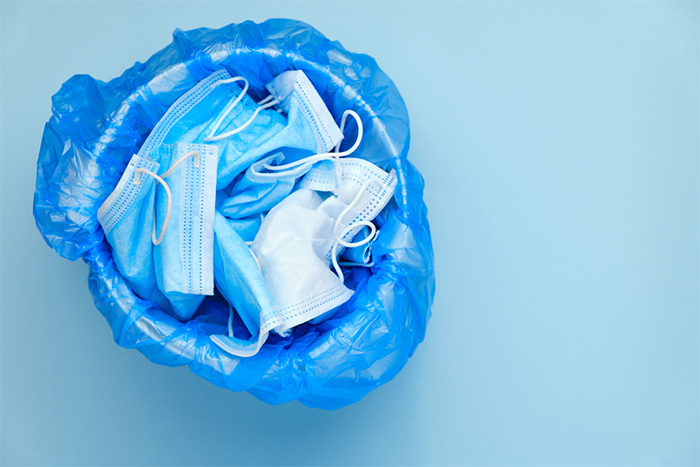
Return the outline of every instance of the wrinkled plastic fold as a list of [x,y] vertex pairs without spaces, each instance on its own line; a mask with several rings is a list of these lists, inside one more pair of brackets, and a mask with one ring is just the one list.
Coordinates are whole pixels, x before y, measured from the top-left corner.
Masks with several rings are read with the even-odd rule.
[[[89,267],[89,287],[95,303],[111,327],[116,344],[137,349],[153,362],[170,366],[188,365],[192,372],[219,386],[236,391],[248,391],[267,403],[278,404],[297,399],[307,406],[334,409],[353,403],[394,377],[402,368],[424,337],[434,293],[433,254],[420,174],[407,159],[409,147],[409,120],[405,104],[394,84],[370,56],[349,52],[305,23],[281,18],[260,23],[246,22],[217,29],[175,30],[173,42],[142,64],[138,62],[119,77],[105,83],[83,74],[70,78],[52,98],[53,114],[44,130],[38,162],[34,209],[35,220],[46,242],[62,256],[71,260],[82,258]],[[366,132],[354,157],[363,157],[387,171],[395,170],[398,180],[393,199],[375,221],[382,234],[372,245],[373,268],[351,268],[345,283],[356,292],[333,316],[318,324],[301,324],[287,337],[272,335],[256,356],[248,358],[232,357],[211,342],[210,334],[227,334],[228,306],[220,297],[207,297],[191,321],[181,322],[133,293],[116,267],[103,232],[97,220],[97,210],[116,185],[131,156],[137,152],[157,122],[175,100],[217,68],[248,78],[255,101],[267,95],[263,85],[289,68],[304,70],[337,120],[349,108],[360,115]]]

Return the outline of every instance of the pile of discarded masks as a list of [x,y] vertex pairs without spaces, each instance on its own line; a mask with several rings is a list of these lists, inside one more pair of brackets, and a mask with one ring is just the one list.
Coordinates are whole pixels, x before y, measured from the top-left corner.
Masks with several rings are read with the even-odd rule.
[[[397,178],[368,161],[352,156],[361,142],[363,126],[358,114],[351,110],[344,111],[339,127],[303,70],[285,71],[265,86],[270,94],[257,103],[247,94],[248,80],[219,70],[206,77],[171,106],[127,165],[117,185],[96,213],[119,271],[136,294],[155,303],[182,322],[191,319],[206,296],[213,296],[216,288],[226,300],[230,310],[228,334],[210,336],[214,343],[234,356],[249,357],[257,353],[272,332],[285,336],[296,326],[328,317],[354,293],[344,285],[343,267],[371,267],[371,243],[379,233],[372,221],[392,198]],[[349,116],[356,124],[355,141],[340,150]],[[245,337],[233,329],[236,315],[246,327]]]
[[420,175],[408,161],[409,124],[405,106],[397,88],[369,56],[351,53],[306,24],[290,20],[270,20],[260,24],[248,22],[213,30],[175,31],[173,44],[106,83],[82,74],[72,77],[53,98],[53,116],[46,126],[38,163],[34,215],[46,242],[68,259],[82,258],[89,266],[89,287],[98,309],[106,317],[118,345],[139,350],[153,362],[171,366],[187,365],[195,373],[220,386],[236,391],[246,390],[272,405],[296,399],[309,406],[334,409],[354,402],[397,375],[424,336],[434,292],[433,256]]

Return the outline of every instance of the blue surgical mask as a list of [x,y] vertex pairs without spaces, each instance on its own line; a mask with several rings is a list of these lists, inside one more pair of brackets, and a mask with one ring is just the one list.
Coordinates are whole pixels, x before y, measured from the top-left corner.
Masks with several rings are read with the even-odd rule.
[[256,354],[267,339],[269,332],[281,324],[274,313],[276,308],[274,301],[255,256],[249,247],[232,226],[230,220],[217,212],[215,219],[215,240],[214,271],[217,288],[241,318],[251,335],[250,339],[245,340],[234,336],[231,330],[229,335],[215,335],[211,337],[212,341],[231,354],[246,357]]
[[338,144],[343,136],[327,107],[311,82],[302,70],[289,70],[275,77],[266,87],[277,102],[277,105],[290,121],[299,121],[303,127],[295,130],[303,140],[308,140],[310,135],[315,142],[311,150],[320,153],[327,153]]
[[218,210],[231,219],[240,219],[265,213],[291,193],[298,178],[304,175],[311,168],[301,166],[282,174],[272,173],[266,173],[264,165],[281,161],[285,156],[281,153],[275,153],[252,164],[250,168],[238,179],[234,182],[229,196],[221,195]]
[[262,214],[258,214],[236,219],[232,219],[228,218],[229,224],[244,241],[251,243],[254,239],[259,229],[264,216]]
[[[246,80],[240,77],[231,78],[226,70],[218,70],[204,79],[182,96],[171,106],[152,131],[139,151],[139,156],[149,156],[156,153],[161,145],[177,143],[203,143],[217,145],[219,157],[217,171],[217,190],[226,187],[235,177],[263,155],[279,147],[280,141],[271,139],[286,127],[286,119],[276,111],[267,108],[277,103],[272,99],[261,101],[261,105],[255,103],[247,94],[248,85]],[[244,83],[244,88],[239,87],[237,83]]]
[[158,286],[171,303],[175,315],[182,320],[190,319],[206,295],[214,295],[213,259],[214,217],[216,189],[217,147],[212,145],[179,143],[174,145],[165,144],[159,147],[155,154],[163,167],[170,167],[167,171],[159,174],[169,187],[172,205],[168,212],[168,197],[164,186],[156,186],[156,225],[163,224],[169,218],[162,240],[154,249],[154,259]]
[[[218,207],[222,213],[231,218],[238,218],[267,211],[277,204],[291,192],[296,181],[307,172],[315,161],[330,157],[330,151],[339,145],[343,137],[342,131],[335,122],[330,112],[314,87],[303,71],[294,70],[282,73],[276,77],[266,86],[277,107],[288,119],[287,127],[273,138],[283,148],[283,152],[277,152],[251,165],[240,180],[236,180],[227,199]],[[279,170],[279,165],[283,160],[290,164],[287,170]],[[265,169],[275,165],[274,172]]]
[[134,155],[127,166],[115,188],[98,210],[97,218],[112,249],[112,253],[116,266],[132,289],[140,297],[153,302],[166,311],[171,311],[169,303],[157,286],[156,271],[153,259],[153,245],[162,241],[162,236],[155,231],[154,220],[155,186],[159,177],[156,173],[160,165],[151,159]]

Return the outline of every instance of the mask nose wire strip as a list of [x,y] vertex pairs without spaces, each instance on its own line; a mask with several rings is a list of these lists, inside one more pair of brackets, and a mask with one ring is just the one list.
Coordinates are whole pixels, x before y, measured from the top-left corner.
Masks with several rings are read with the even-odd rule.
[[233,309],[231,305],[229,305],[229,309],[228,326],[228,335],[229,337],[233,337]]
[[[334,269],[341,282],[344,282],[344,276],[337,259],[337,250],[339,245],[348,248],[358,247],[370,242],[374,237],[377,230],[375,225],[369,221],[358,221],[351,224],[344,229],[340,233],[336,233],[336,241],[333,246],[331,256]],[[344,242],[343,237],[354,228],[361,225],[364,225],[370,228],[371,232],[363,239],[357,242]],[[334,232],[337,232],[338,226],[345,215],[358,203],[361,196],[373,180],[368,180],[363,185],[353,200],[341,213],[336,220],[334,227]]]
[[358,134],[355,142],[352,147],[342,152],[338,152],[340,142],[335,148],[335,152],[331,152],[318,154],[286,164],[273,166],[268,164],[263,164],[263,167],[271,171],[278,171],[285,170],[308,164],[312,164],[318,161],[338,158],[346,156],[351,154],[358,148],[363,136],[363,127],[362,122],[358,114],[352,110],[346,110],[341,121],[341,132],[344,127],[344,123],[348,115],[352,116],[355,119],[358,126]]
[[[242,131],[250,125],[255,119],[260,111],[277,104],[279,101],[275,99],[270,100],[272,96],[272,94],[258,103],[259,106],[256,108],[252,116],[244,123],[239,127],[219,135],[214,136],[215,131],[219,128],[217,127],[214,128],[208,137],[204,138],[204,142],[217,141],[229,137]],[[224,119],[219,119],[222,121]]]
[[165,188],[167,195],[167,208],[165,217],[160,230],[160,234],[156,238],[156,224],[155,215],[153,220],[152,241],[154,245],[160,244],[162,240],[170,219],[172,203],[172,197],[170,189],[167,183],[160,176],[149,170],[142,168],[135,169],[134,184],[137,185],[140,183],[140,173],[144,173],[150,176],[160,183]]

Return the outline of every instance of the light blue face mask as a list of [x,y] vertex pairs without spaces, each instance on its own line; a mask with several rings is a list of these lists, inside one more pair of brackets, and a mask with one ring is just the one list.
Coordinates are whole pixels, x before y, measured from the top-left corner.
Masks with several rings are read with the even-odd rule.
[[[98,210],[98,219],[112,248],[115,263],[137,294],[156,303],[164,310],[183,320],[189,319],[206,295],[213,295],[213,231],[217,153],[214,145],[161,145],[156,154],[170,168],[159,175],[160,164],[148,158],[133,156],[114,191]],[[156,224],[161,226],[158,234]]]
[[[308,171],[314,162],[332,157],[330,151],[338,146],[343,137],[342,128],[338,127],[331,114],[318,93],[302,70],[292,70],[280,74],[266,86],[278,108],[288,119],[288,127],[273,138],[283,148],[283,152],[275,153],[251,165],[240,180],[236,180],[228,198],[218,206],[220,210],[227,217],[236,219],[267,211],[291,193],[295,182]],[[334,157],[341,157],[351,153],[359,145],[360,133],[357,144],[343,154],[336,153]],[[290,162],[281,169],[271,164],[278,164],[283,160]],[[355,116],[360,126],[359,117]]]
[[153,243],[160,243],[163,237],[162,226],[160,235],[155,232],[154,217],[155,183],[163,181],[156,174],[160,165],[151,159],[134,155],[127,166],[116,187],[99,209],[97,215],[98,220],[112,249],[112,253],[116,266],[132,289],[140,297],[153,302],[166,311],[171,311],[169,303],[157,286],[156,271],[153,259]]
[[[289,122],[300,122],[301,128],[297,127],[295,131],[304,142],[300,145],[295,147],[325,154],[339,144],[343,136],[341,131],[336,124],[331,114],[316,89],[303,71],[299,70],[289,70],[275,77],[266,87],[282,112],[287,115]],[[312,138],[316,143],[310,145],[305,142]]]
[[284,159],[284,155],[280,153],[275,153],[252,164],[242,177],[235,180],[229,197],[221,195],[217,207],[221,213],[232,219],[239,219],[252,217],[268,211],[291,192],[298,178],[307,173],[310,167],[298,167],[296,171],[278,175],[274,174],[264,173],[264,165]]
[[[226,187],[235,177],[263,155],[280,146],[280,139],[272,140],[274,136],[287,127],[286,119],[276,111],[266,109],[277,103],[274,99],[268,98],[257,104],[247,95],[248,83],[243,77],[232,78],[226,70],[218,70],[207,77],[182,96],[171,106],[152,131],[139,151],[139,156],[149,156],[157,153],[160,146],[164,144],[183,143],[204,143],[217,145],[219,160],[217,170],[217,190]],[[243,90],[238,86],[237,82],[245,82]]]
[[264,216],[261,214],[253,215],[238,219],[232,219],[228,218],[229,224],[244,241],[250,243],[253,241],[259,229]]
[[[191,318],[205,296],[214,294],[213,260],[214,218],[216,187],[217,147],[212,145],[194,144],[163,144],[154,152],[163,167],[170,168],[159,176],[165,180],[170,191],[169,197],[164,186],[156,186],[156,223],[169,226],[164,231],[162,241],[153,248],[157,283],[172,305],[173,313],[182,321]],[[172,204],[167,203],[171,196]]]
[[275,305],[257,261],[250,248],[238,234],[227,218],[217,212],[215,219],[215,239],[214,272],[217,288],[228,302],[241,318],[252,337],[246,340],[235,337],[229,322],[229,335],[211,335],[212,341],[227,352],[237,356],[248,357],[256,354],[267,339],[269,332],[280,324],[275,315]]

